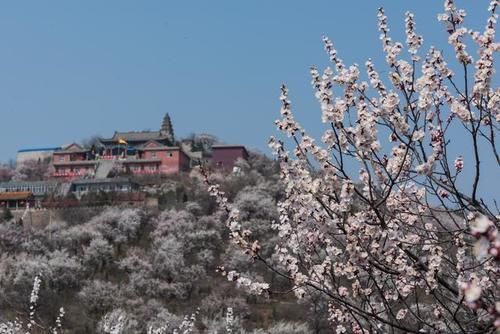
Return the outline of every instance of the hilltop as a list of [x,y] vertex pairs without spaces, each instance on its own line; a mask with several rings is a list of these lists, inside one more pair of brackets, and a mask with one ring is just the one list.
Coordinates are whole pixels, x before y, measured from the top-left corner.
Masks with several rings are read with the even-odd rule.
[[28,208],[43,208],[88,205],[102,205],[112,203],[127,204],[135,206],[154,205],[157,198],[151,196],[151,188],[159,188],[166,178],[187,175],[200,178],[200,168],[225,174],[240,172],[239,161],[249,160],[249,152],[244,145],[229,145],[220,143],[215,136],[206,134],[196,135],[181,139],[176,139],[171,119],[167,112],[158,131],[115,131],[111,137],[95,137],[85,142],[51,147],[19,149],[15,166],[0,166],[0,207],[11,210],[24,210]]

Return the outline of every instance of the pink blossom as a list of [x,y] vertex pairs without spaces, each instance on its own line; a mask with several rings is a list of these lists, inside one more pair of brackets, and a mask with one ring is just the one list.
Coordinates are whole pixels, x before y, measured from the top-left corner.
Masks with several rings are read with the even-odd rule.
[[458,173],[459,173],[463,170],[464,164],[463,157],[461,156],[459,156],[455,159],[454,164],[455,168],[457,172]]

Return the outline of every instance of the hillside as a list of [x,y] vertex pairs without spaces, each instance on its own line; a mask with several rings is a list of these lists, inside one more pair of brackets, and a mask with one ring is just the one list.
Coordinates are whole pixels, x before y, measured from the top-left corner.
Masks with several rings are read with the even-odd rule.
[[[290,303],[291,294],[280,294],[252,298],[216,271],[219,266],[245,268],[252,275],[260,275],[273,283],[274,291],[287,291],[289,285],[263,268],[256,266],[249,257],[230,248],[224,222],[226,218],[209,196],[202,181],[183,174],[165,179],[157,191],[160,208],[154,209],[111,206],[88,208],[70,208],[63,210],[44,227],[33,228],[15,219],[1,222],[0,228],[0,321],[13,320],[16,316],[27,317],[27,305],[34,278],[38,274],[42,281],[37,311],[37,322],[43,329],[53,324],[61,306],[65,308],[64,329],[72,333],[98,332],[104,316],[118,310],[127,314],[127,333],[142,333],[149,324],[167,322],[173,326],[180,324],[184,315],[194,313],[199,307],[196,325],[200,333],[211,332],[224,324],[226,308],[232,308],[237,322],[247,329],[264,328],[280,322],[308,322],[319,331],[324,320],[309,312],[309,306]],[[244,217],[243,224],[262,238],[270,238],[271,221],[277,219],[276,202],[283,194],[278,183],[277,165],[263,156],[253,154],[247,163],[242,163],[240,175],[212,174],[211,179],[221,183]],[[321,306],[320,301],[314,301],[316,308]],[[271,249],[264,252],[270,254]]]

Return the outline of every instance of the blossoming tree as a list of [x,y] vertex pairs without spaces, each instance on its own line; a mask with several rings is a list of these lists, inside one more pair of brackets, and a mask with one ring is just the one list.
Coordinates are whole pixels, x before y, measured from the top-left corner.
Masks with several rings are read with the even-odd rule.
[[[253,232],[242,227],[238,210],[229,203],[220,187],[213,185],[209,189],[228,214],[228,225],[232,242],[275,273],[289,280],[297,297],[302,298],[313,291],[321,292],[329,301],[329,319],[336,332],[371,333],[487,333],[500,328],[499,273],[500,241],[497,235],[499,212],[481,193],[480,183],[485,169],[484,157],[494,158],[493,166],[485,167],[498,169],[500,162],[496,144],[500,119],[500,88],[493,87],[494,63],[493,56],[500,48],[494,38],[499,0],[490,1],[487,24],[483,32],[471,31],[464,26],[465,12],[457,8],[452,0],[444,0],[445,12],[439,16],[449,35],[448,41],[454,50],[459,70],[455,73],[439,48],[431,47],[425,54],[420,50],[424,39],[417,33],[413,14],[408,12],[405,18],[407,58],[403,55],[404,45],[391,39],[386,15],[381,7],[378,13],[378,25],[389,76],[383,79],[370,59],[365,64],[366,78],[364,82],[359,65],[345,66],[329,38],[322,39],[332,65],[321,72],[315,68],[311,68],[312,83],[326,129],[320,142],[310,137],[293,116],[286,86],[281,87],[281,119],[276,122],[278,128],[294,142],[295,149],[287,151],[284,141],[271,137],[270,146],[281,163],[281,178],[286,190],[285,199],[279,203],[280,218],[273,224],[279,236],[272,259],[262,256],[260,243]],[[265,282],[257,282],[233,268],[220,268],[229,279],[257,294],[273,293],[273,287]],[[452,156],[457,144],[456,136],[466,139],[472,154]],[[465,166],[473,172],[471,186],[461,180]],[[471,48],[477,50],[477,58],[468,53]]]

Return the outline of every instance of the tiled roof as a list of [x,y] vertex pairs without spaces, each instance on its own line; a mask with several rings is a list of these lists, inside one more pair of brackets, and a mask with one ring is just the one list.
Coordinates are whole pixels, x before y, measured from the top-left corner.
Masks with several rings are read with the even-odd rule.
[[26,200],[32,197],[34,195],[30,192],[3,192],[5,193],[0,193],[0,201],[11,200]]
[[128,142],[146,141],[153,140],[162,140],[169,139],[166,137],[162,137],[159,131],[136,131],[138,132],[132,131],[134,132],[115,132],[112,138],[102,138],[101,141],[106,142],[117,142],[120,138]]
[[6,182],[0,182],[0,189],[5,188],[11,188],[29,186],[41,186],[45,185],[50,186],[57,186],[59,182],[53,181],[10,181]]
[[37,148],[21,149],[17,151],[18,153],[33,152],[56,151],[61,150],[61,147],[45,147],[43,148]]
[[144,146],[138,147],[138,150],[143,151],[175,151],[180,150],[180,147],[176,146],[172,146],[160,145],[161,146],[146,147]]
[[123,177],[118,177],[114,178],[108,178],[88,179],[84,179],[76,180],[72,182],[73,184],[78,185],[85,184],[83,185],[90,184],[126,184],[133,183],[132,181],[127,178]]
[[241,145],[213,145],[212,148],[214,150],[235,149],[243,149],[246,154],[248,155],[248,151],[245,146]]
[[89,150],[84,148],[79,145],[75,143],[69,145],[63,149],[58,151],[55,151],[54,154],[58,154],[77,153],[85,153],[89,152]]
[[155,148],[167,147],[167,146],[155,140],[148,140],[148,141],[144,143],[137,146],[136,147],[137,149],[142,150],[150,149]]

